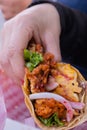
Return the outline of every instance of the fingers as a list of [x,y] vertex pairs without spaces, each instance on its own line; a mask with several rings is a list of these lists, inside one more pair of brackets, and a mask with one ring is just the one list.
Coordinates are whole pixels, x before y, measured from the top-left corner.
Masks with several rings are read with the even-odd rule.
[[61,55],[60,50],[59,41],[58,34],[57,37],[55,33],[55,35],[49,31],[47,31],[46,33],[45,31],[44,38],[43,44],[44,42],[46,49],[46,51],[51,53],[54,54],[55,58],[55,60],[60,61],[61,61]]
[[[2,52],[2,54],[0,52],[0,69],[9,77],[13,80],[16,84],[21,85],[21,82],[23,78],[24,72],[24,68],[21,67],[24,62],[25,61],[20,61],[21,58],[20,59],[17,54],[17,58],[16,56],[17,59],[19,62],[16,61],[16,59],[12,59],[15,61],[13,61],[6,57],[8,56],[4,55],[3,56],[4,52]],[[20,62],[21,66],[18,64]],[[12,57],[15,58],[15,55]],[[2,59],[1,57],[2,56]]]
[[[2,37],[6,36],[5,37],[5,40],[1,40],[3,41],[2,51],[1,49],[0,56],[0,64],[2,68],[3,68],[7,75],[13,79],[14,79],[14,81],[18,84],[20,84],[24,77],[24,63],[23,52],[25,47],[26,49],[29,40],[30,40],[32,36],[32,31],[30,30],[31,31],[27,31],[27,30],[22,28],[21,30],[20,27],[17,31],[17,29],[12,31],[11,33],[9,30],[9,34],[7,34],[7,36],[5,34],[6,34],[6,32],[5,32],[4,36]],[[10,35],[10,38],[7,37],[9,37]]]
[[37,27],[36,28],[34,31],[34,35],[33,36],[36,43],[41,43],[41,41],[39,31]]
[[[13,73],[14,77],[13,77],[16,83],[18,84],[19,82],[23,83],[22,82],[24,78],[24,65],[23,52],[19,53],[21,52],[17,53],[14,53],[14,54],[11,59],[10,62],[11,70],[14,72]],[[12,72],[8,72],[10,73],[11,76],[12,74],[11,75]]]

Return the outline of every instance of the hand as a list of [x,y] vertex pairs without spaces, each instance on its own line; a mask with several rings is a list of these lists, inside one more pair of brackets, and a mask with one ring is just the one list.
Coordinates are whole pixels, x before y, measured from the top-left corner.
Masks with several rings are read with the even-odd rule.
[[7,74],[8,76],[12,77],[15,81],[19,83],[23,80],[24,76],[24,66],[23,51],[27,46],[32,37],[35,39],[36,43],[41,43],[45,46],[46,50],[54,54],[56,60],[60,61],[61,59],[60,49],[59,44],[59,38],[61,30],[60,26],[60,22],[59,15],[56,9],[53,5],[49,4],[40,4],[42,5],[37,5],[25,10],[12,19],[6,22],[2,31],[2,46],[0,54],[0,63],[4,70]]

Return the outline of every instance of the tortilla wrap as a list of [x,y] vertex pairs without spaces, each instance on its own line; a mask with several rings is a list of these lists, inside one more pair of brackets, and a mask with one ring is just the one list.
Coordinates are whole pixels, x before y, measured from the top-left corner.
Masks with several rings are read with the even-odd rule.
[[[80,98],[81,98],[81,103],[82,101],[85,105],[84,109],[82,109],[80,115],[78,115],[78,116],[74,118],[68,123],[67,124],[66,126],[61,127],[57,126],[59,127],[48,127],[46,126],[42,123],[41,122],[37,117],[35,113],[33,104],[31,100],[29,98],[30,92],[29,91],[28,80],[26,76],[25,74],[24,83],[22,87],[23,93],[24,93],[25,103],[31,115],[34,119],[35,123],[43,130],[49,130],[47,129],[52,130],[68,130],[77,126],[81,124],[86,121],[87,121],[87,96],[86,92],[87,94],[86,90],[87,91],[85,87],[83,94]],[[86,81],[82,75],[77,69],[72,66],[71,66],[77,73],[78,77],[78,81],[81,83],[85,83]],[[67,63],[58,63],[58,65],[62,66],[66,64]]]

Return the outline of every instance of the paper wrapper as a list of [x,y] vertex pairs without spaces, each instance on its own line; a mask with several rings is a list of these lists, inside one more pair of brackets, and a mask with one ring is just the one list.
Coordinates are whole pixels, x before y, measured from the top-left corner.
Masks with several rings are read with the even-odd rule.
[[[29,89],[27,77],[25,75],[24,84],[22,87],[25,99],[25,103],[28,109],[31,114],[31,115],[34,119],[34,120],[39,127],[43,130],[49,130],[47,129],[52,130],[68,130],[77,126],[81,124],[86,121],[87,121],[87,87],[85,90],[81,98],[81,102],[84,102],[85,106],[83,110],[82,110],[80,115],[71,120],[66,126],[62,127],[48,127],[41,123],[41,121],[36,117],[33,105],[30,99],[29,98]],[[75,68],[71,66],[77,73],[78,75],[78,81],[81,83],[85,83],[86,82],[84,78],[79,71]],[[60,63],[62,65],[66,63]],[[86,88],[86,85],[85,86]]]
[[1,85],[0,88],[0,130],[3,130],[6,122],[7,112],[6,114],[6,109],[3,96],[3,93],[1,89]]

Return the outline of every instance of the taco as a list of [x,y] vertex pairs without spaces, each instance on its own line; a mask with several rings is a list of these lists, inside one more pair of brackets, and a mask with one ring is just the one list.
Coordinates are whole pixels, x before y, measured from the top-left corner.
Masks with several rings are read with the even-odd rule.
[[29,50],[24,49],[25,69],[25,74],[24,83],[22,87],[25,99],[25,103],[36,123],[41,129],[46,130],[67,130],[79,125],[87,120],[87,106],[86,99],[87,101],[86,90],[86,86],[85,82],[86,82],[84,78],[78,70],[69,64],[55,61],[53,54],[44,52],[44,50],[41,44],[34,44],[30,45]]

